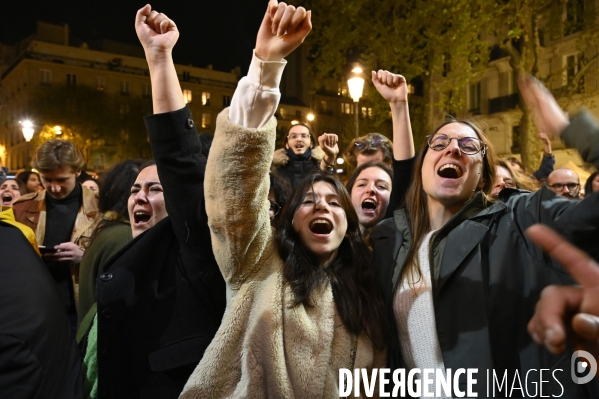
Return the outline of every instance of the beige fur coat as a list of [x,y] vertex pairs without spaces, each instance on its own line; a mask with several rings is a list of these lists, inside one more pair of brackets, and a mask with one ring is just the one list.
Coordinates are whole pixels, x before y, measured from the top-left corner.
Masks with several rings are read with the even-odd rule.
[[[227,307],[219,330],[184,388],[181,398],[338,398],[339,369],[350,367],[351,335],[342,324],[337,312],[330,284],[325,284],[313,297],[313,307],[292,306],[293,296],[282,275],[283,262],[278,253],[269,220],[269,205],[267,198],[269,187],[268,173],[274,147],[276,122],[274,117],[261,129],[247,129],[230,122],[227,108],[218,116],[216,132],[208,160],[205,182],[206,205],[212,237],[213,250],[229,290]],[[383,353],[377,353],[376,359],[370,339],[363,332],[358,338],[355,368],[384,367],[385,357]]]

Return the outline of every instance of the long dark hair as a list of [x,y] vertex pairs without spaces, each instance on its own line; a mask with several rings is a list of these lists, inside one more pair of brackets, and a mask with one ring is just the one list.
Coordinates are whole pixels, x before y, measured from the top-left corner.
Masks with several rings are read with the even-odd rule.
[[[318,172],[303,180],[293,191],[291,197],[283,209],[276,231],[276,240],[280,255],[284,262],[283,274],[294,295],[295,302],[293,306],[300,304],[311,306],[311,293],[328,279],[332,288],[334,300],[341,319],[348,330],[355,334],[365,331],[377,349],[384,349],[388,331],[388,322],[381,293],[376,281],[374,268],[370,252],[363,239],[357,215],[353,207],[349,194],[340,181],[328,174]],[[336,256],[325,268],[321,267],[317,259],[303,244],[293,226],[293,217],[303,202],[306,193],[317,182],[329,183],[339,195],[339,202],[346,215],[347,221],[347,229],[345,237],[341,243]]]
[[30,193],[29,188],[28,190],[27,185],[30,175],[32,175],[33,174],[37,176],[40,186],[42,185],[41,181],[40,176],[39,174],[30,170],[26,170],[26,171],[21,172],[16,175],[16,178],[23,183],[24,183],[25,187],[27,193]]
[[128,210],[127,206],[131,188],[141,170],[154,162],[138,159],[134,160],[127,160],[117,164],[103,176],[101,181],[103,189],[99,192],[99,209],[101,213],[113,212],[112,218],[108,220],[104,219],[100,221],[90,238],[90,245],[100,232],[104,229],[114,224],[126,222],[128,219]]
[[599,173],[599,171],[596,171],[589,176],[585,184],[585,198],[593,193],[592,188],[592,182]]

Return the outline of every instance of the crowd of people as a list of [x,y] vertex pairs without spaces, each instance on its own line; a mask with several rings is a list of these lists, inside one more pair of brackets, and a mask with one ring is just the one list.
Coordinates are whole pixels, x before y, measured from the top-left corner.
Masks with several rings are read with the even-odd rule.
[[579,386],[569,375],[573,344],[599,357],[599,309],[596,304],[599,281],[599,174],[591,174],[581,197],[579,176],[567,169],[555,169],[550,139],[559,137],[599,168],[599,126],[585,111],[569,120],[548,91],[532,77],[521,77],[517,83],[545,147],[541,167],[532,174],[514,159],[500,160],[482,125],[475,120],[451,118],[435,128],[416,152],[411,128],[406,78],[385,70],[372,71],[372,84],[389,106],[392,118],[392,140],[376,132],[352,140],[343,156],[354,170],[344,183],[334,172],[339,151],[338,135],[329,132],[316,136],[310,127],[300,123],[289,128],[283,149],[275,150],[277,105],[285,58],[303,42],[311,30],[311,11],[270,0],[259,31],[248,74],[240,80],[229,107],[219,115],[214,136],[198,133],[192,116],[185,103],[171,54],[180,34],[174,21],[147,5],[136,13],[135,30],[144,49],[150,73],[154,114],[145,118],[154,160],[127,160],[116,165],[99,180],[85,174],[83,156],[73,143],[55,138],[36,148],[30,165],[35,169],[13,177],[2,167],[0,229],[3,258],[0,270],[0,397],[71,398],[112,398],[339,397],[339,369],[479,369],[479,382],[474,389],[480,398],[488,395],[489,371],[505,373],[509,382],[533,369],[564,369],[544,393],[567,397],[592,397],[599,393],[594,381]]

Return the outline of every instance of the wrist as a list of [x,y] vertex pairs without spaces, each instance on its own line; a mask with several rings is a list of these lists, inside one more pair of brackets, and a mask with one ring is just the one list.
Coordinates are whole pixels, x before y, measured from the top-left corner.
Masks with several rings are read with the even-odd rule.
[[145,51],[145,53],[148,64],[150,67],[159,66],[162,64],[168,64],[173,63],[172,54],[172,50],[154,50],[150,49]]

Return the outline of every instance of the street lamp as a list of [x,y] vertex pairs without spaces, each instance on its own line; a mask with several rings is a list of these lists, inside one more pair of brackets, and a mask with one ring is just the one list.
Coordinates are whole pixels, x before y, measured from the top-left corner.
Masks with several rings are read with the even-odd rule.
[[310,122],[314,121],[315,117],[313,113],[309,113],[307,116],[307,120]]
[[358,138],[359,136],[359,101],[362,95],[363,91],[364,83],[364,79],[362,76],[362,69],[356,66],[352,71],[351,77],[347,80],[350,96],[353,100],[355,104],[355,137]]
[[34,133],[33,125],[31,121],[27,120],[23,122],[22,123],[22,132],[25,139],[28,143],[32,138]]
[[52,129],[54,129],[55,135],[59,136],[60,135],[62,134],[62,127],[58,125],[57,125]]

